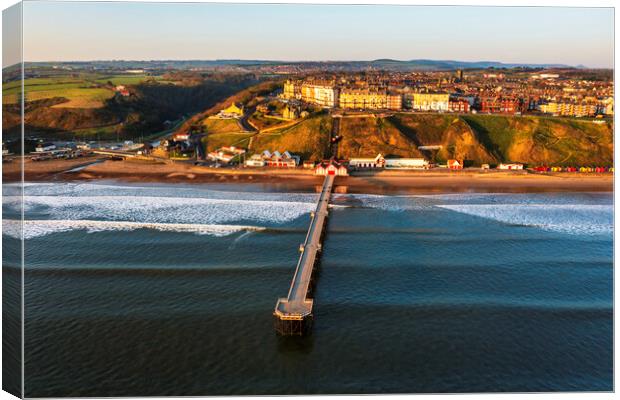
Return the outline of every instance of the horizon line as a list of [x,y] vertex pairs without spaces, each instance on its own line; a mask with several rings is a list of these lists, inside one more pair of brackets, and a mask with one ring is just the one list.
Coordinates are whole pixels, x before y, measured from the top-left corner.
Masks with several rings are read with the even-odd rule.
[[567,68],[584,69],[614,69],[614,66],[598,67],[591,67],[583,64],[573,65],[561,63],[547,62],[512,62],[492,60],[477,60],[471,61],[451,59],[416,58],[410,59],[382,58],[367,59],[319,60],[315,59],[299,60],[266,59],[250,58],[197,58],[193,59],[179,58],[162,58],[160,59],[100,59],[78,60],[24,60],[23,63],[84,63],[107,62],[212,62],[233,61],[248,62],[268,62],[289,64],[310,63],[332,63],[365,62],[392,61],[402,63],[420,61],[446,62],[470,64],[481,63],[493,63],[509,65],[513,68],[517,66],[530,66]]

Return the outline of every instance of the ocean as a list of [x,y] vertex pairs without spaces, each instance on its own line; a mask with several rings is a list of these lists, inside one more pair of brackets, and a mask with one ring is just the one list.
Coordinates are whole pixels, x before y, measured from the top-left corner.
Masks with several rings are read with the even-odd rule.
[[[315,294],[315,321],[311,336],[285,339],[275,334],[272,314],[277,298],[286,296],[317,194],[256,185],[189,185],[49,182],[25,185],[25,393],[27,397],[266,394],[371,393],[436,393],[558,391],[613,391],[613,193],[538,193],[522,194],[466,193],[437,195],[406,195],[334,194]],[[4,246],[19,246],[19,197],[12,196],[11,185],[4,185],[3,236]]]

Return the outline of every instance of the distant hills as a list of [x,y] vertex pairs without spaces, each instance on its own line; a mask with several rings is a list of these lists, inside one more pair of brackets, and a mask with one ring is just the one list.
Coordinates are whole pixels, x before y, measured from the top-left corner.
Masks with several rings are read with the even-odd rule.
[[423,70],[427,69],[438,70],[467,69],[505,68],[515,68],[519,67],[534,68],[572,68],[572,66],[561,64],[545,64],[523,63],[504,63],[496,61],[472,61],[440,60],[418,59],[405,61],[389,59],[377,59],[379,60],[370,61],[368,65],[385,68],[401,68],[417,70]]
[[219,60],[156,60],[144,61],[134,60],[69,61],[57,62],[28,62],[26,67],[63,67],[69,69],[146,69],[150,70],[157,69],[178,69],[182,70],[193,69],[229,68],[252,69],[273,66],[294,66],[302,68],[319,68],[329,71],[360,70],[372,69],[398,71],[451,70],[460,69],[515,68],[519,67],[536,69],[553,68],[587,68],[583,66],[573,66],[562,64],[521,63],[505,63],[497,61],[467,61],[418,59],[408,60],[380,59],[369,61],[288,61],[266,60],[217,59]]

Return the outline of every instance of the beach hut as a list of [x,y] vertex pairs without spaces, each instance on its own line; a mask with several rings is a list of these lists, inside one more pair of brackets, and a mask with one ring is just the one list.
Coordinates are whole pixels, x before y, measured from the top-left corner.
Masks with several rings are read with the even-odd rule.
[[383,168],[385,165],[385,161],[384,157],[379,153],[375,158],[351,158],[349,161],[349,166],[353,168]]
[[522,170],[523,168],[523,164],[515,163],[508,163],[506,164],[502,163],[497,166],[497,169],[504,170]]
[[447,161],[447,165],[449,169],[455,170],[459,170],[463,169],[463,162],[462,160],[450,159]]
[[303,168],[306,169],[311,169],[315,168],[316,164],[316,162],[314,161],[309,161],[307,160],[303,162]]
[[315,175],[323,175],[348,176],[348,172],[347,168],[343,164],[336,161],[331,160],[329,161],[324,161],[318,164],[315,170]]

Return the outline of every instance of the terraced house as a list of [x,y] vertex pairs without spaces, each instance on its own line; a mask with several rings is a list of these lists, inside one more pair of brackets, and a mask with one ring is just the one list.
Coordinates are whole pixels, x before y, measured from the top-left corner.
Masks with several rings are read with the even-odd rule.
[[414,93],[410,95],[410,108],[414,110],[425,111],[449,111],[449,104],[450,94],[442,92],[435,93],[429,92],[427,93]]
[[383,109],[400,110],[402,107],[402,96],[393,94],[389,94],[386,90],[375,90],[367,88],[363,89],[349,88],[341,89],[339,103],[340,108],[347,109]]
[[325,81],[326,82],[306,83],[301,84],[301,100],[310,103],[325,107],[334,107],[338,105],[339,91],[333,82]]
[[540,111],[544,113],[563,116],[576,116],[574,117],[591,116],[596,115],[599,110],[596,103],[556,102],[549,102],[549,103],[540,105]]

